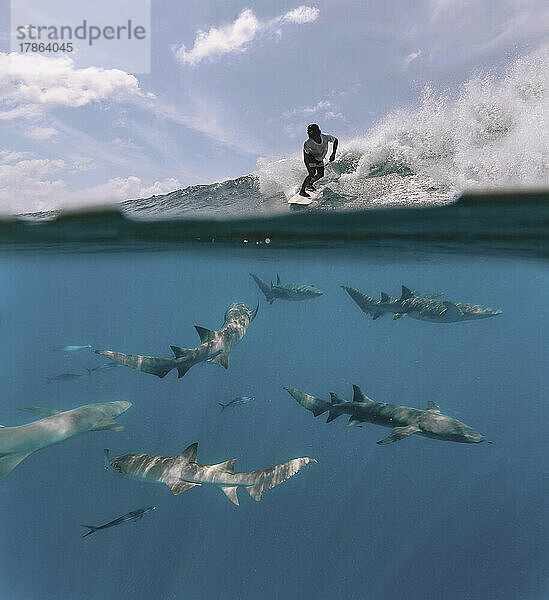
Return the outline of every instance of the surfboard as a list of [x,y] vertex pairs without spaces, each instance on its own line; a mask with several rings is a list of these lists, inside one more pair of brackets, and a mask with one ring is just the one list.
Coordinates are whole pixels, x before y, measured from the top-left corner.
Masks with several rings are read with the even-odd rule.
[[318,199],[321,194],[321,190],[314,191],[308,191],[309,198],[302,196],[298,193],[295,194],[288,199],[288,204],[293,205],[301,205],[306,206],[310,204],[315,200]]

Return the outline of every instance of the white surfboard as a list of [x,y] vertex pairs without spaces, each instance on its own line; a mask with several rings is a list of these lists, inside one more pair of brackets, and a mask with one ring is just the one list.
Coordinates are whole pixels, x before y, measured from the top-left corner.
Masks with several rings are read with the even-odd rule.
[[307,191],[309,198],[302,196],[298,193],[295,194],[288,199],[288,204],[293,205],[301,205],[306,206],[310,204],[315,200],[318,199],[321,194],[320,189],[315,191]]

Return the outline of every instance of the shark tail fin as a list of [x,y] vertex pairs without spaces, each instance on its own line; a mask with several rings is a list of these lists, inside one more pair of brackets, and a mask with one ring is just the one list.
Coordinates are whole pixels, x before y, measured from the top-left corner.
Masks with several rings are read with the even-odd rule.
[[[341,286],[350,296],[365,314],[370,314],[376,318],[375,315],[377,312],[376,307],[381,303],[366,295],[351,287],[347,286]],[[382,312],[378,315],[381,316]]]
[[284,389],[300,404],[305,408],[313,413],[314,416],[316,417],[330,410],[331,404],[327,402],[291,387],[285,386]]
[[250,273],[250,275],[254,280],[262,292],[265,296],[266,300],[270,303],[272,303],[274,299],[271,287],[264,281],[253,273]]
[[162,378],[170,371],[174,368],[173,359],[168,359],[144,356],[127,354],[106,350],[94,350],[95,353],[105,356],[117,363],[131,368],[155,375]]
[[88,525],[83,525],[81,526],[89,529],[89,531],[85,533],[82,537],[86,537],[89,535],[90,535],[99,529],[99,527]]
[[23,460],[29,456],[32,452],[25,453],[24,451],[20,453],[8,454],[4,456],[0,456],[0,479],[7,477]]
[[302,458],[297,458],[281,464],[268,468],[252,472],[252,475],[256,476],[258,480],[257,484],[245,487],[252,498],[257,501],[260,501],[263,493],[282,483],[294,475],[309,463],[314,462],[318,462],[313,458],[304,457]]

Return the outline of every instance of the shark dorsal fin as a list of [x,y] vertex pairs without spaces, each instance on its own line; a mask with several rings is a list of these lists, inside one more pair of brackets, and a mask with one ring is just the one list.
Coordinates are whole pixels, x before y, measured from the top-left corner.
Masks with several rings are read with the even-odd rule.
[[171,345],[170,347],[172,351],[174,354],[175,358],[181,358],[185,353],[185,349],[184,349],[180,347]]
[[411,298],[414,294],[413,293],[410,289],[403,285],[402,286],[402,292],[400,300],[401,301]]
[[439,405],[432,401],[428,401],[427,406],[427,410],[430,411],[438,413],[440,413],[440,409]]
[[371,399],[366,396],[359,386],[355,385],[353,385],[353,402],[357,403],[364,402],[373,402]]
[[34,413],[40,415],[44,417],[48,417],[56,415],[65,411],[54,409],[39,407],[24,407],[19,410]]
[[332,404],[336,404],[345,403],[345,400],[339,397],[336,393],[332,392],[330,392],[331,402]]
[[234,466],[237,459],[235,458],[210,466],[218,470],[234,474]]
[[381,302],[390,302],[391,300],[390,296],[386,293],[385,292],[381,292]]
[[213,339],[215,332],[209,329],[198,326],[194,326],[199,336],[202,343],[205,343],[210,341]]
[[187,447],[184,451],[177,456],[177,458],[190,463],[197,463],[197,452],[198,442],[195,442]]
[[281,280],[280,279],[279,274],[277,274],[276,283],[276,285],[280,285],[281,284]]

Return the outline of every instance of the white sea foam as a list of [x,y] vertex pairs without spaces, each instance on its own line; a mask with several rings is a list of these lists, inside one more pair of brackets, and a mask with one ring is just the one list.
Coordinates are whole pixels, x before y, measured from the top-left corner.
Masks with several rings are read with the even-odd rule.
[[[384,204],[440,202],[451,198],[465,189],[549,185],[549,44],[545,44],[536,51],[511,63],[500,78],[490,74],[479,74],[463,84],[455,95],[438,93],[429,88],[424,89],[419,108],[393,111],[362,137],[341,142],[338,160],[327,168],[327,185],[334,193],[347,198],[346,204],[356,206],[365,201]],[[262,158],[257,162],[261,193],[267,196],[283,193],[287,196],[300,184],[305,174],[301,154],[297,153],[291,156]]]

